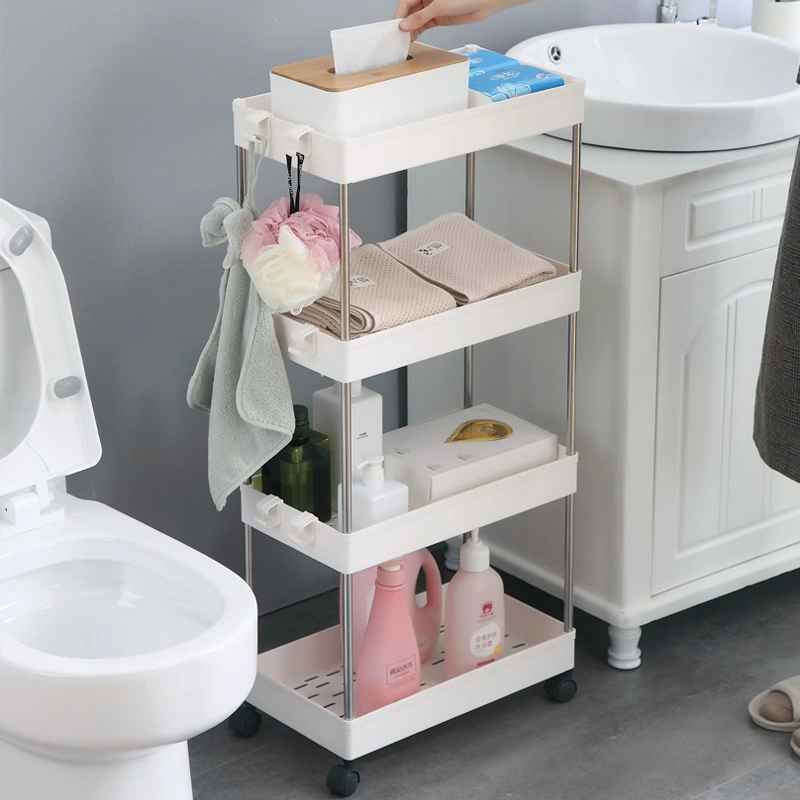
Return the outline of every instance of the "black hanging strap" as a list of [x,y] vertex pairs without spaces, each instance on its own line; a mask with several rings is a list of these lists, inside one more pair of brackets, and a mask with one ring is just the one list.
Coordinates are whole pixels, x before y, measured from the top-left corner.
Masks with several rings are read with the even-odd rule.
[[286,155],[290,206],[290,215],[299,211],[300,207],[301,182],[302,168],[305,156],[303,153],[296,152],[297,162],[297,193],[296,198],[293,190],[292,171],[293,157],[289,154]]

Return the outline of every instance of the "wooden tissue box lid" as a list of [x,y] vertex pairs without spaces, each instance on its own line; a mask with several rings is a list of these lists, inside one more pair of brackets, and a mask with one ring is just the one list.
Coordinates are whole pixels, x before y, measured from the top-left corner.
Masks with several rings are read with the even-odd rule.
[[271,70],[273,74],[325,91],[334,92],[345,91],[458,63],[468,60],[465,56],[415,42],[410,45],[409,57],[406,61],[356,73],[337,75],[334,71],[334,61],[332,55],[277,67]]

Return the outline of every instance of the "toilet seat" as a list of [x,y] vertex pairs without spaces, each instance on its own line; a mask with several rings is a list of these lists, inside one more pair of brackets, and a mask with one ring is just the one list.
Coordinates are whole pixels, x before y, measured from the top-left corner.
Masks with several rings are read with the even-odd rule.
[[[0,200],[0,279],[5,285],[0,300],[5,297],[5,306],[0,309],[0,350],[5,356],[0,361],[0,413],[6,421],[0,453],[0,499],[24,491],[54,477],[64,476],[92,467],[100,458],[101,448],[63,274],[49,240],[49,232],[44,221]],[[17,385],[19,373],[25,385]]]
[[[243,581],[216,561],[105,505],[64,495],[65,520],[15,536],[4,542],[0,559],[0,598],[4,591],[8,597],[0,602],[0,682],[0,726],[6,736],[44,746],[108,750],[152,747],[191,737],[222,721],[240,700],[241,683],[229,680],[234,664],[244,681],[254,681],[257,655],[254,631],[257,612],[253,595]],[[133,655],[104,658],[66,657],[25,643],[9,632],[9,598],[19,596],[14,580],[70,561],[79,562],[87,560],[117,563],[159,576],[193,594],[205,594],[207,615],[202,632],[171,645]],[[187,685],[195,686],[204,683],[204,696],[184,691]],[[36,709],[30,706],[30,697],[36,697]],[[205,673],[198,682],[198,668]]]

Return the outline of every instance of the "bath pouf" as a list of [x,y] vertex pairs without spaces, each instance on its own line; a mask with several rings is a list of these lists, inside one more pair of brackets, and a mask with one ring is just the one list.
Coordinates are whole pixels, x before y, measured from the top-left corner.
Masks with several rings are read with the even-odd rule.
[[[340,240],[339,207],[325,205],[319,195],[307,194],[302,196],[299,210],[290,214],[290,200],[284,197],[273,202],[261,216],[253,222],[242,248],[243,263],[254,285],[265,304],[275,312],[297,314],[328,291],[338,273]],[[361,239],[350,229],[349,234],[349,248],[353,249],[361,244]]]

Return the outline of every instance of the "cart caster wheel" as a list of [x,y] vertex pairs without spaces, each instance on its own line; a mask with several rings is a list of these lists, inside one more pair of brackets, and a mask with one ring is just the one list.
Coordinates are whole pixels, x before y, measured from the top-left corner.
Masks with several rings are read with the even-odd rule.
[[562,675],[556,676],[544,682],[544,688],[545,692],[554,702],[563,703],[569,702],[577,692],[577,684],[572,678],[570,672]]
[[349,797],[355,793],[360,782],[360,775],[353,767],[347,764],[337,764],[332,767],[329,772],[326,781],[326,786],[330,789],[333,794],[343,797]]
[[244,702],[231,716],[228,721],[229,727],[238,735],[249,738],[255,736],[261,726],[262,718],[258,710],[249,704]]

